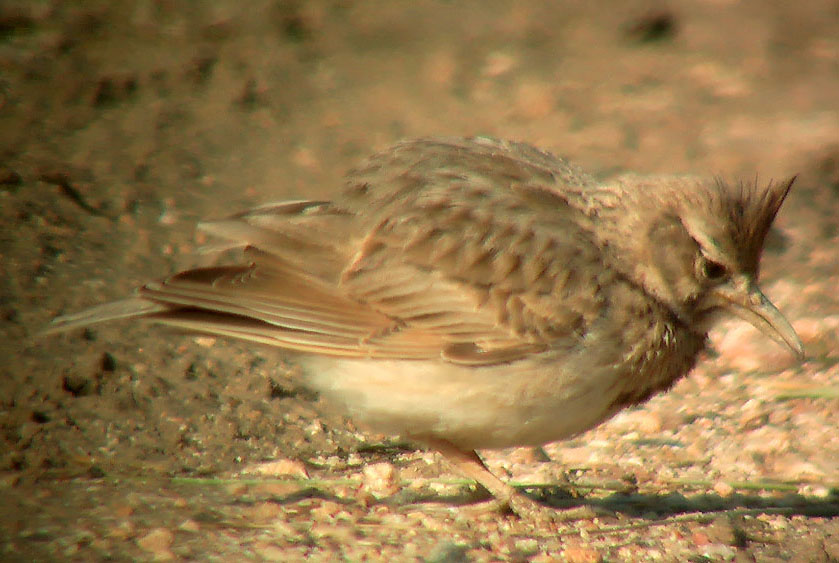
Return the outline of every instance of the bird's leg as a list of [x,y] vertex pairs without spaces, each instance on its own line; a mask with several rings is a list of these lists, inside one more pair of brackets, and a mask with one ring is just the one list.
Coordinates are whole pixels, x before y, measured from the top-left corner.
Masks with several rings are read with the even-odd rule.
[[493,474],[474,450],[463,450],[445,440],[436,439],[432,441],[424,440],[427,445],[437,450],[450,465],[460,474],[475,481],[484,488],[498,501],[509,504],[509,500],[518,493],[513,487],[504,482]]
[[454,469],[465,477],[472,479],[485,488],[493,497],[488,506],[481,506],[481,512],[491,512],[511,513],[524,519],[547,520],[573,520],[595,517],[594,511],[589,507],[585,506],[562,510],[557,510],[541,504],[524,495],[508,484],[504,482],[492,473],[474,450],[464,450],[447,441],[438,439],[431,440],[425,439],[427,445],[437,450]]

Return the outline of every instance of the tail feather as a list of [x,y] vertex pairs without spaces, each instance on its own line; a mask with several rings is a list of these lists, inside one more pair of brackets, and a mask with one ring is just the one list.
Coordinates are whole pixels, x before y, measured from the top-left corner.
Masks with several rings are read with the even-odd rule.
[[134,297],[107,303],[87,309],[81,312],[57,317],[40,333],[44,336],[68,331],[78,328],[115,320],[144,317],[165,311],[169,309],[166,305],[147,300],[139,297]]

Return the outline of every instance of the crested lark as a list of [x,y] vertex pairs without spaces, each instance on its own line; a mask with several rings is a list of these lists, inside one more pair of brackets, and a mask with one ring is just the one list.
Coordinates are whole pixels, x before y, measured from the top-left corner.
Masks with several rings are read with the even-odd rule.
[[759,188],[691,177],[625,177],[600,183],[570,163],[524,144],[486,139],[431,139],[403,142],[369,160],[348,175],[344,191],[333,201],[294,201],[268,205],[199,227],[243,249],[245,260],[240,264],[190,270],[143,286],[135,297],[54,320],[48,333],[108,320],[134,318],[208,334],[229,336],[297,352],[309,385],[357,419],[380,431],[400,435],[435,448],[464,473],[476,479],[503,504],[528,503],[484,467],[475,449],[543,444],[573,436],[666,389],[690,371],[707,342],[707,331],[722,312],[737,314],[800,356],[804,349],[793,328],[756,285],[764,238],[794,179]]

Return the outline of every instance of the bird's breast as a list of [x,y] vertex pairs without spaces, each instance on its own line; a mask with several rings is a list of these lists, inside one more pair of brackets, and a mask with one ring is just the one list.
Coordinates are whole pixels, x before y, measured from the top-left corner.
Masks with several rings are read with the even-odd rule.
[[628,346],[622,363],[624,375],[615,382],[616,394],[609,408],[610,416],[624,408],[645,402],[658,393],[666,391],[693,368],[701,351],[705,346],[706,338],[694,333],[675,320],[663,320],[653,317],[648,322],[644,337],[640,338],[634,346]]

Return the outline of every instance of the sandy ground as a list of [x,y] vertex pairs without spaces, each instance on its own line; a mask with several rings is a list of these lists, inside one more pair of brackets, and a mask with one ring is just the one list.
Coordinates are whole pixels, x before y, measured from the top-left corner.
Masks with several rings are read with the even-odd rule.
[[[839,153],[839,5],[834,1],[507,2],[189,1],[43,1],[0,3],[0,488],[0,560],[313,560],[839,561]],[[485,134],[525,140],[575,160],[601,177],[623,171],[704,173],[751,180],[801,175],[777,222],[764,261],[764,289],[798,329],[809,353],[801,364],[750,327],[732,321],[713,334],[716,352],[671,392],[573,440],[533,450],[486,452],[489,465],[552,505],[603,508],[603,516],[547,525],[468,511],[481,496],[430,455],[392,438],[366,434],[321,407],[278,351],[119,323],[41,340],[35,335],[53,316],[127,294],[141,282],[199,263],[194,223],[256,204],[286,198],[327,198],[338,189],[343,169],[404,136]]]

